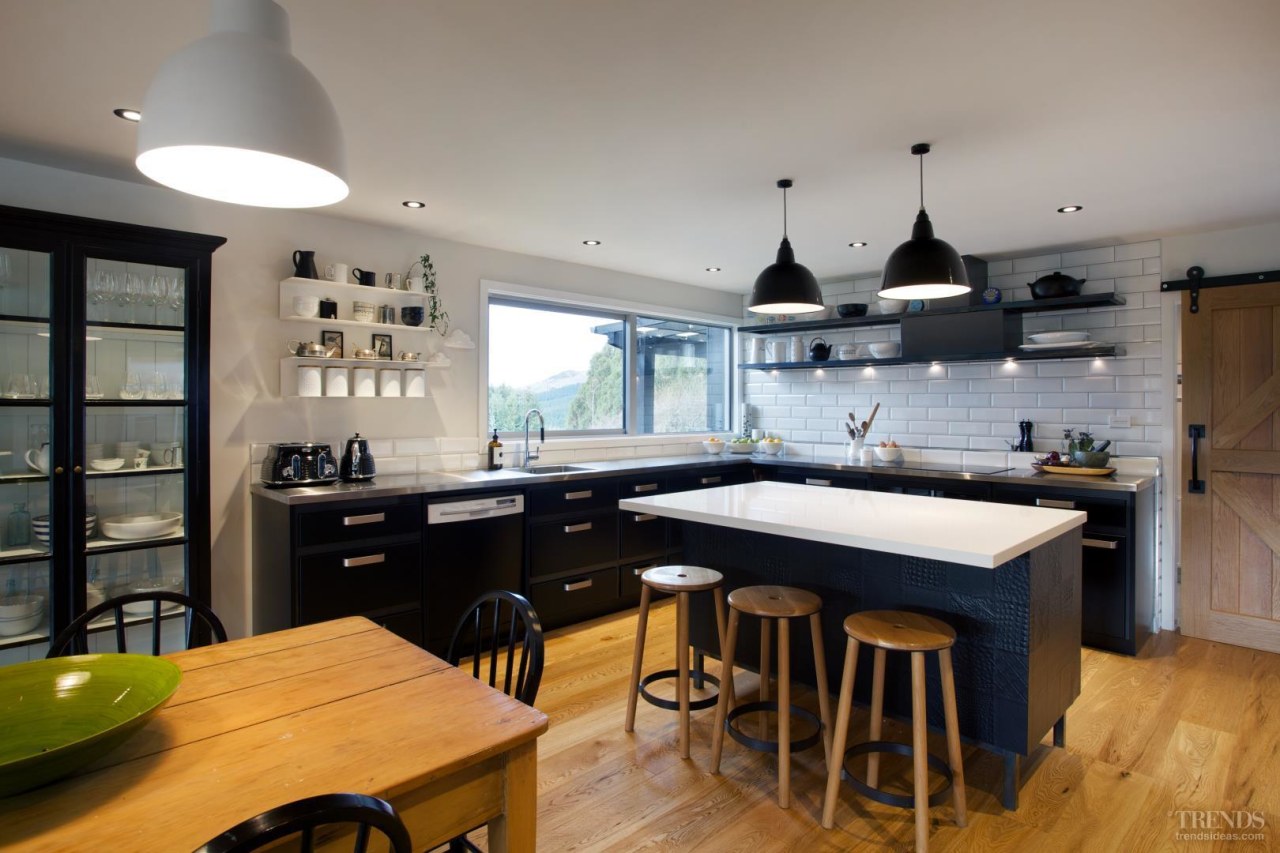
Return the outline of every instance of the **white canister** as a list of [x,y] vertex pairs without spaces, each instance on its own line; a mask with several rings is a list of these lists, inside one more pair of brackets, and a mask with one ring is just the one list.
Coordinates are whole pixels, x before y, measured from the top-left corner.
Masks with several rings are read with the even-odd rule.
[[379,396],[386,397],[401,397],[401,371],[397,369],[384,368],[379,371]]
[[325,276],[328,280],[341,283],[346,283],[348,278],[348,265],[340,263],[329,263],[325,269]]
[[311,318],[318,317],[320,300],[318,296],[308,295],[300,295],[293,298],[293,304],[295,315],[300,317]]
[[757,335],[753,335],[746,339],[744,349],[744,363],[753,364],[764,362],[765,346],[765,342],[763,338]]
[[406,369],[404,372],[404,396],[421,398],[426,396],[426,371],[423,369]]
[[768,361],[774,363],[781,363],[788,361],[788,341],[785,339],[773,339],[768,342]]
[[331,367],[325,367],[325,396],[334,397],[344,397],[349,396],[349,373],[346,367]]
[[805,342],[803,336],[799,335],[793,335],[790,340],[790,360],[793,362],[801,362],[806,360],[806,355]]
[[297,392],[300,397],[319,397],[322,393],[322,368],[315,365],[302,365],[297,368]]
[[371,368],[360,367],[353,370],[354,376],[354,396],[359,397],[372,397],[376,396],[376,391],[375,370]]

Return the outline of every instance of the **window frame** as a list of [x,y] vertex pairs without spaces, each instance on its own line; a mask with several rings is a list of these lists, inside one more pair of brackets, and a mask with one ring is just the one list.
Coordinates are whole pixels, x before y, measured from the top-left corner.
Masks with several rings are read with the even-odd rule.
[[[741,383],[738,375],[737,328],[742,318],[697,313],[649,304],[613,299],[606,297],[499,282],[482,279],[479,297],[479,369],[481,385],[477,403],[478,420],[486,436],[492,434],[488,409],[489,391],[489,309],[491,303],[526,306],[570,313],[620,316],[626,330],[623,358],[623,427],[616,430],[547,430],[548,440],[582,438],[614,438],[647,439],[732,432],[732,425],[741,406]],[[638,408],[635,403],[639,380],[635,370],[637,351],[636,319],[640,316],[705,325],[725,329],[725,385],[726,425],[724,429],[673,433],[637,433]],[[523,432],[498,431],[501,439],[523,439]]]

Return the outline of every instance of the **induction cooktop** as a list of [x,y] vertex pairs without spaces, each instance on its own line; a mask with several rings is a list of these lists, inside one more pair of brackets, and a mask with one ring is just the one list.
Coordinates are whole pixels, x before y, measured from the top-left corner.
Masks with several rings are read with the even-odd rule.
[[976,465],[968,465],[934,462],[904,460],[897,462],[889,462],[875,461],[873,468],[888,470],[899,470],[906,469],[923,471],[957,473],[980,474],[995,474],[1011,470],[1010,466]]

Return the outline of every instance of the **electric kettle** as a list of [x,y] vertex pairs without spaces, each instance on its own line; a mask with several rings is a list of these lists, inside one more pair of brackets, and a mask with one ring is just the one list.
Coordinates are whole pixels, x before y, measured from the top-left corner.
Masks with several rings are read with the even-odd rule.
[[340,466],[340,475],[342,480],[348,482],[356,482],[372,480],[376,472],[374,458],[369,450],[367,439],[362,438],[357,432],[353,437],[347,440]]

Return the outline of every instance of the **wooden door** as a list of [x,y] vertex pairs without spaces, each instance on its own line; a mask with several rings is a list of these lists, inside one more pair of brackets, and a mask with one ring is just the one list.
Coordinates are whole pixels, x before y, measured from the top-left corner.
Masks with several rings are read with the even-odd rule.
[[[1183,339],[1182,508],[1182,630],[1187,635],[1280,653],[1280,283],[1201,290],[1199,314],[1190,314],[1188,296],[1183,297],[1182,328]],[[1191,425],[1204,425],[1206,435],[1198,441],[1197,467],[1204,491],[1198,494],[1188,486],[1192,475]]]

